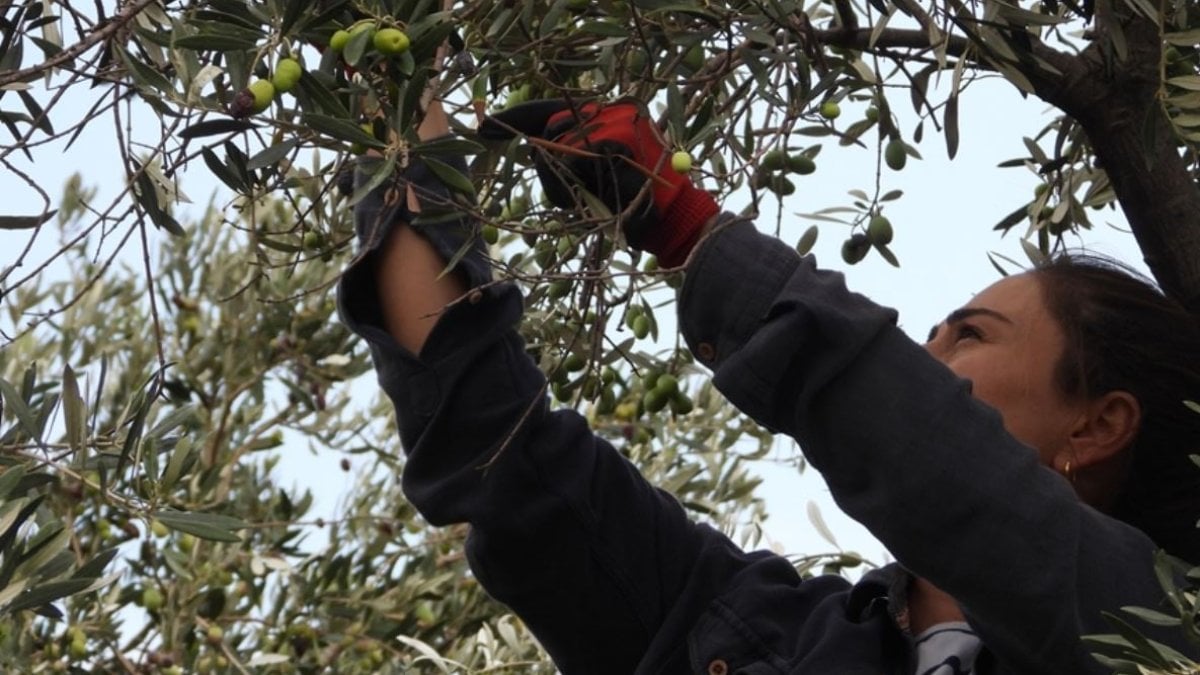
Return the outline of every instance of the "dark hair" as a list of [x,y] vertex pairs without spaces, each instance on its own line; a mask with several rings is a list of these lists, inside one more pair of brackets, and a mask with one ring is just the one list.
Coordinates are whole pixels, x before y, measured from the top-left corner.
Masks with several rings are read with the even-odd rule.
[[1088,253],[1070,252],[1058,254],[1034,270],[1049,310],[1065,333],[1065,348],[1054,375],[1062,391],[1069,396],[1095,397],[1117,389],[1131,393],[1141,405],[1141,426],[1129,448],[1128,473],[1110,514],[1142,530],[1167,552],[1193,562],[1200,562],[1200,530],[1196,529],[1200,511],[1200,469],[1189,457],[1200,452],[1200,414],[1186,406],[1184,400],[1200,400],[1200,321],[1180,303],[1162,293],[1154,283],[1118,261]]

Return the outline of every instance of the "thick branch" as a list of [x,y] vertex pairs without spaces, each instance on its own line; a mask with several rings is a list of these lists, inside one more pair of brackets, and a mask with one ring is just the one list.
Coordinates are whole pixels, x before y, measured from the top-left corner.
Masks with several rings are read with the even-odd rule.
[[[1076,66],[1058,90],[1042,97],[1078,121],[1087,134],[1100,165],[1105,169],[1147,264],[1162,288],[1200,316],[1200,191],[1176,145],[1175,132],[1157,96],[1160,85],[1158,67],[1163,45],[1156,24],[1127,10],[1118,12],[1097,2],[1097,39],[1075,58]],[[1112,25],[1119,25],[1127,46],[1127,57],[1121,62],[1111,50],[1108,34]]]
[[[834,28],[813,31],[813,35],[824,45],[870,52],[892,49],[932,49],[928,34],[924,30],[887,28],[880,32],[873,44],[870,40],[874,29],[866,28],[854,29]],[[952,56],[962,57],[970,47],[970,41],[960,36],[947,36],[947,53]]]
[[95,45],[108,39],[121,29],[146,7],[152,4],[157,0],[135,0],[112,17],[108,23],[101,28],[92,32],[79,42],[41,63],[21,70],[0,72],[0,88],[16,82],[24,82],[35,78],[45,72],[68,63]]
[[1084,124],[1096,155],[1110,180],[1149,268],[1164,290],[1185,304],[1195,315],[1200,315],[1200,188],[1192,178],[1175,144],[1174,132],[1160,106],[1123,106]]

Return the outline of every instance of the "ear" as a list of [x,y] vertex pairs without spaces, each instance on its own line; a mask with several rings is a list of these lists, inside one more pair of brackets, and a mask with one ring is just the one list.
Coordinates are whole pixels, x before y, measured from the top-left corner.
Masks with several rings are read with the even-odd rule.
[[1088,403],[1085,407],[1068,440],[1071,455],[1070,459],[1075,463],[1074,470],[1081,470],[1088,467],[1102,465],[1120,455],[1132,442],[1140,428],[1141,418],[1140,404],[1131,393],[1115,389]]

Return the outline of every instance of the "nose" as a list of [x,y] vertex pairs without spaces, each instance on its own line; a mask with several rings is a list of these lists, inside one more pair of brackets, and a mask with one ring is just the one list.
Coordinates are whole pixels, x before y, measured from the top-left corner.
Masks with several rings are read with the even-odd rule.
[[923,347],[930,355],[941,362],[946,363],[947,348],[944,342],[945,335],[944,324],[938,324],[930,333]]

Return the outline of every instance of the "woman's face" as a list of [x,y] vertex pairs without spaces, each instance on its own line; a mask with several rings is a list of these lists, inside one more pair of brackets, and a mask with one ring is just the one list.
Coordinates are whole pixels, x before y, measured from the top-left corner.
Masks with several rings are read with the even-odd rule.
[[926,349],[959,376],[972,382],[973,395],[1000,411],[1006,428],[1015,438],[1036,449],[1043,464],[1052,465],[1055,457],[1065,450],[1072,426],[1083,409],[1079,403],[1068,400],[1055,384],[1056,367],[1065,344],[1063,332],[1046,307],[1039,282],[1028,274],[1005,278],[982,291],[963,307],[953,312],[931,332]]

